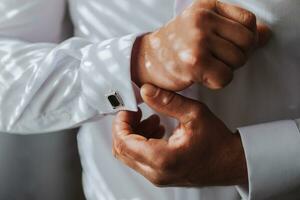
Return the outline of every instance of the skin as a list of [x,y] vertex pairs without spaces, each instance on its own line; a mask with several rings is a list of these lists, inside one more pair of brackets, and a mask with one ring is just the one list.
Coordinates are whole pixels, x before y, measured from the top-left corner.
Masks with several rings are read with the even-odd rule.
[[158,186],[197,186],[195,187],[230,185],[247,184],[247,170],[245,157],[239,134],[234,134],[202,103],[156,87],[151,85],[144,85],[141,90],[141,95],[144,101],[153,109],[178,120],[178,125],[169,138],[163,138],[164,134],[164,130],[160,124],[159,116],[154,115],[141,122],[141,111],[136,113],[127,111],[119,112],[113,124],[113,152],[114,156],[130,167],[137,171],[154,184]]
[[155,32],[144,35],[137,40],[134,46],[132,55],[132,79],[139,86],[144,85],[141,90],[141,95],[145,103],[158,112],[177,119],[179,123],[176,129],[172,131],[169,138],[163,137],[165,132],[157,115],[151,116],[145,120],[141,121],[142,111],[136,113],[125,111],[119,112],[113,124],[113,154],[121,161],[141,174],[154,184],[158,186],[193,186],[197,187],[246,184],[248,180],[245,155],[239,134],[231,132],[222,121],[215,116],[203,103],[180,96],[174,92],[185,89],[195,83],[199,83],[211,89],[219,89],[224,87],[232,81],[234,71],[244,65],[252,52],[257,48],[266,44],[270,36],[270,29],[263,24],[257,22],[254,14],[239,7],[213,0],[200,0],[195,2],[180,15]]
[[179,91],[187,88],[194,83],[200,83],[212,89],[219,89],[224,87],[229,84],[233,77],[233,71],[243,66],[246,62],[249,56],[256,48],[264,45],[268,39],[270,32],[267,26],[257,22],[254,14],[246,10],[230,4],[226,4],[215,0],[203,0],[196,1],[190,6],[180,15],[156,31],[145,35],[139,38],[134,45],[132,57],[132,80],[139,86],[149,83],[168,90],[175,91]]

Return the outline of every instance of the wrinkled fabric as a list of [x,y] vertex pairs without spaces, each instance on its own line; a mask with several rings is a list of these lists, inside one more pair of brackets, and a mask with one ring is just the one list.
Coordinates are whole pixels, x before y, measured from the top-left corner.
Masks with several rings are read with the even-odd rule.
[[[130,57],[132,46],[137,36],[133,34],[112,39],[104,39],[94,43],[82,37],[74,37],[58,44],[49,42],[59,40],[59,35],[62,31],[60,26],[64,17],[64,4],[60,1],[49,3],[45,1],[27,1],[27,3],[20,1],[2,1],[0,5],[2,18],[0,22],[0,53],[1,68],[0,77],[0,132],[28,133],[57,131],[78,126],[85,122],[97,119],[106,114],[116,112],[107,99],[107,95],[117,91],[123,98],[124,107],[119,109],[136,110],[135,94],[131,84],[130,65]],[[57,9],[61,10],[53,19],[49,8],[53,12]],[[13,36],[21,39],[15,39],[6,33],[10,28],[15,31],[11,31]],[[44,34],[44,43],[39,42]],[[33,35],[25,34],[29,31],[33,32]],[[43,28],[48,29],[49,33],[44,32]],[[41,18],[45,20],[38,23]],[[42,13],[39,9],[46,10]],[[18,28],[22,30],[17,32]]]
[[[251,10],[274,30],[274,37],[267,47],[258,51],[244,68],[238,71],[232,84],[223,91],[210,91],[198,86],[192,87],[182,93],[204,102],[233,130],[240,128],[246,154],[248,167],[251,171],[250,186],[206,188],[156,188],[141,176],[114,159],[111,153],[111,129],[112,117],[106,115],[116,112],[109,104],[105,96],[113,92],[119,92],[125,104],[121,109],[136,110],[135,88],[131,82],[130,73],[130,54],[136,35],[155,30],[173,17],[174,6],[179,13],[192,0],[163,0],[143,0],[139,1],[125,0],[69,0],[70,13],[74,28],[74,37],[63,42],[65,30],[63,23],[67,1],[59,0],[1,0],[0,6],[0,131],[24,134],[39,133],[82,126],[78,137],[79,148],[83,170],[83,181],[86,197],[90,200],[150,200],[155,199],[170,200],[195,199],[216,200],[229,200],[240,199],[238,190],[244,199],[282,198],[287,199],[298,199],[297,190],[300,186],[299,181],[300,172],[298,152],[300,147],[299,142],[300,135],[293,119],[300,118],[299,72],[299,20],[299,2],[292,0],[269,0],[265,1],[235,0],[231,1]],[[162,116],[162,121],[169,131],[175,125],[175,121]],[[296,178],[286,185],[283,171]],[[142,104],[141,106],[145,116],[154,112]],[[279,144],[287,137],[286,149],[278,149]],[[273,173],[256,172],[263,164],[265,170],[274,170]],[[278,165],[273,168],[273,161],[264,158],[272,154]],[[268,148],[264,148],[263,141],[274,138]],[[276,191],[271,189],[273,180],[277,180]],[[276,137],[272,137],[272,127],[276,127]],[[282,126],[282,119],[288,120],[287,125]],[[277,150],[282,152],[277,156],[271,153]],[[264,131],[265,136],[259,136],[259,131]],[[268,121],[273,123],[257,125]]]

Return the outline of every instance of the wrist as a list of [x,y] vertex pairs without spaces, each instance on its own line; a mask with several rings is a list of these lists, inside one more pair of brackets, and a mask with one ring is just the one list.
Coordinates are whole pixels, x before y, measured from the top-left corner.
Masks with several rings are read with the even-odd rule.
[[147,72],[145,69],[146,56],[147,48],[147,37],[148,33],[137,38],[133,46],[131,60],[131,74],[132,80],[136,85],[140,87],[144,84],[147,83],[147,76],[148,78]]
[[236,134],[233,134],[227,145],[225,143],[224,151],[228,153],[224,156],[224,166],[226,166],[227,174],[226,172],[229,185],[240,185],[247,184],[248,182],[248,176],[246,160],[245,154],[240,135],[239,133],[234,133]]
[[213,179],[210,185],[221,186],[239,185],[243,185],[248,183],[247,168],[245,155],[240,136],[239,134],[234,134],[230,132],[231,135],[225,139],[224,137],[221,142],[214,148],[214,152],[212,157],[210,161],[212,168]]

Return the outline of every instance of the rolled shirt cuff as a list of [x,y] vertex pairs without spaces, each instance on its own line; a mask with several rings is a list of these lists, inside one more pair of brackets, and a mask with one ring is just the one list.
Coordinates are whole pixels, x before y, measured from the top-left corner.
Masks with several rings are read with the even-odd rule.
[[121,110],[137,111],[136,87],[131,80],[131,56],[133,45],[138,35],[136,34],[132,34],[120,38],[116,38],[102,42],[98,44],[93,44],[85,48],[83,51],[84,56],[82,61],[81,74],[83,96],[87,102],[91,107],[99,112],[99,114],[109,114]]
[[278,197],[287,195],[292,200],[295,196],[291,192],[300,187],[300,134],[296,122],[293,120],[286,120],[239,128],[239,130],[246,157],[248,172],[248,176],[249,182],[247,186],[236,186],[243,199],[255,200],[266,199],[277,199]]

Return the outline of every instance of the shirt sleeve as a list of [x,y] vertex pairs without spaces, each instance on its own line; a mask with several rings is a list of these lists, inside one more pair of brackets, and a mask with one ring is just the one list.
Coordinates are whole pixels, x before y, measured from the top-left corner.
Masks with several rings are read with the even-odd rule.
[[[288,120],[284,121],[280,121],[240,128],[239,129],[246,157],[248,172],[248,176],[249,182],[247,186],[238,186],[237,188],[243,198],[248,200],[283,199],[289,200],[290,199],[298,199],[300,194],[299,190],[300,186],[300,136],[299,129],[297,126],[297,122],[293,120]],[[298,120],[299,125],[300,120]]]
[[134,87],[131,81],[130,64],[131,53],[133,44],[137,36],[135,35],[128,35],[123,37],[107,40],[97,43],[93,43],[87,40],[79,38],[72,38],[60,44],[36,43],[30,43],[13,39],[0,38],[0,132],[25,134],[30,133],[37,133],[55,131],[76,127],[85,122],[98,119],[104,115],[113,113],[124,109],[136,112],[137,108]]

